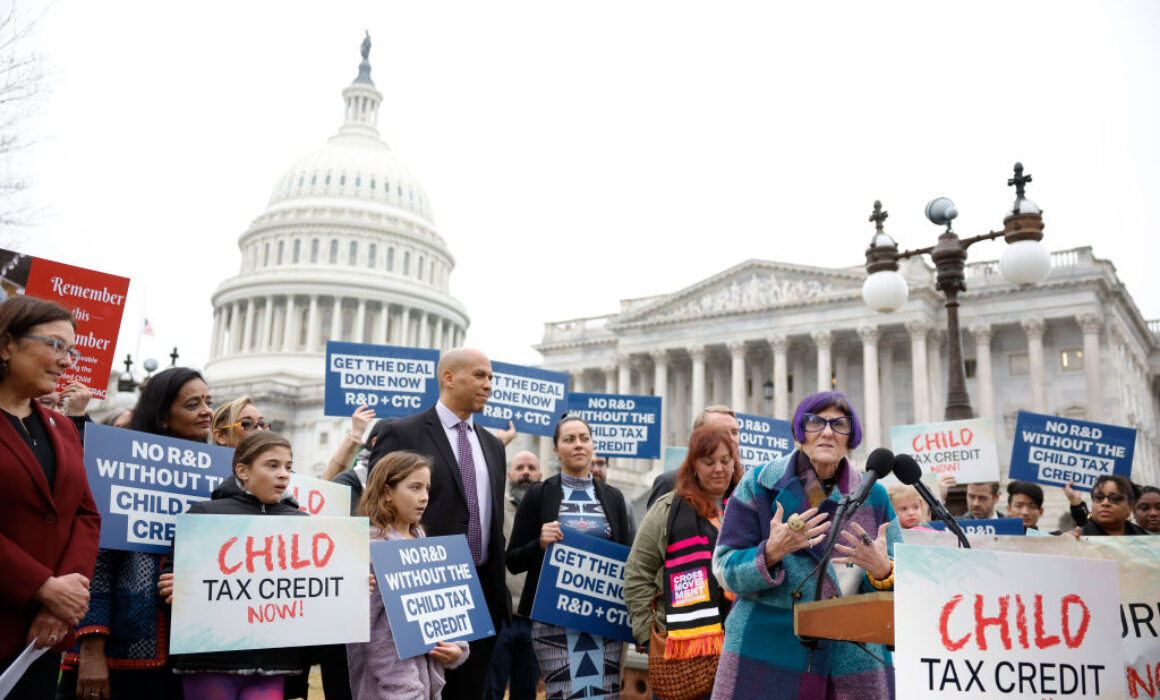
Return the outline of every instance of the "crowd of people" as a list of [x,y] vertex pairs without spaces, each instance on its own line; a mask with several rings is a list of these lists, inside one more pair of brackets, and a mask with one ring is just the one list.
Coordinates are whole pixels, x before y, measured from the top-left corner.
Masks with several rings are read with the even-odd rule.
[[[903,529],[927,527],[930,509],[912,486],[874,484],[839,532],[829,533],[841,498],[862,488],[865,476],[848,459],[863,437],[859,416],[844,393],[821,392],[802,399],[791,420],[796,450],[748,472],[741,467],[737,418],[727,406],[708,406],[697,416],[683,463],[657,479],[638,529],[630,501],[606,480],[609,460],[595,453],[592,429],[584,419],[565,414],[551,439],[560,472],[546,478],[534,453],[504,454],[513,431],[495,435],[473,422],[490,397],[492,369],[486,354],[465,347],[444,352],[436,368],[440,394],[436,405],[408,417],[375,421],[374,411],[361,407],[323,476],[352,489],[352,514],[368,518],[372,539],[395,540],[446,535],[465,535],[496,635],[468,643],[441,641],[426,655],[399,660],[381,596],[370,586],[369,643],[172,655],[168,648],[174,556],[100,548],[100,514],[88,487],[81,442],[90,392],[75,382],[55,393],[60,378],[78,359],[74,320],[66,308],[28,296],[0,302],[0,472],[11,496],[0,513],[0,547],[7,574],[0,579],[0,669],[7,669],[28,644],[47,651],[25,673],[10,698],[100,700],[173,698],[271,700],[306,696],[306,673],[319,663],[326,698],[529,698],[616,697],[621,690],[622,642],[529,619],[546,549],[572,531],[629,546],[624,593],[637,646],[664,675],[653,679],[657,697],[891,698],[895,682],[885,646],[799,639],[793,632],[793,605],[821,598],[893,590],[893,548]],[[197,370],[175,366],[148,379],[133,411],[108,417],[117,427],[233,448],[233,474],[188,513],[305,516],[288,492],[294,448],[269,429],[258,406],[248,397],[231,398],[214,409],[208,386]],[[1090,511],[1077,491],[1067,489],[1075,537],[1160,534],[1160,489],[1106,474],[1092,488]],[[1022,520],[1028,534],[1039,531],[1045,493],[1036,483],[1007,484],[1007,513]],[[969,518],[998,517],[999,483],[968,485]],[[831,565],[818,569],[829,536],[836,540]]]

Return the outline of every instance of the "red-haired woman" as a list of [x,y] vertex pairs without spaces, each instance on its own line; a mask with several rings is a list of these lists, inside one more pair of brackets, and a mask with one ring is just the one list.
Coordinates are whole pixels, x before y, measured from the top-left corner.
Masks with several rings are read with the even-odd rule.
[[[657,500],[644,518],[627,561],[625,597],[631,617],[634,636],[640,644],[648,643],[654,616],[659,629],[667,632],[665,658],[685,658],[720,654],[724,637],[723,622],[732,603],[712,574],[711,563],[725,500],[743,475],[737,448],[727,431],[713,426],[704,426],[693,431],[687,456],[677,471],[676,490]],[[659,592],[663,603],[652,610],[652,601]]]

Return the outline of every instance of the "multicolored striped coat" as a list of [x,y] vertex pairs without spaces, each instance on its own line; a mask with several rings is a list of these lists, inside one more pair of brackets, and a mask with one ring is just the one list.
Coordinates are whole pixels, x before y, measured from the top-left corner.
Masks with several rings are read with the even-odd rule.
[[[854,699],[863,700],[894,697],[894,672],[851,643],[823,641],[812,654],[793,633],[791,593],[818,563],[825,543],[792,553],[770,568],[764,565],[764,544],[769,535],[769,523],[780,502],[784,518],[811,508],[794,467],[798,452],[750,470],[739,483],[727,507],[714,554],[713,569],[726,588],[739,595],[725,624],[725,643],[712,698]],[[902,537],[888,494],[881,485],[874,485],[866,502],[850,518],[875,537],[881,523],[891,522],[886,534],[891,550]],[[864,477],[844,460],[839,470],[836,487],[818,508],[833,515],[841,495],[856,490]],[[822,598],[832,597],[838,593],[838,582],[833,564],[827,566]],[[802,602],[814,601],[815,582],[813,578],[802,589]],[[877,657],[890,660],[889,652],[881,645],[866,645]],[[863,574],[860,591],[876,591]]]

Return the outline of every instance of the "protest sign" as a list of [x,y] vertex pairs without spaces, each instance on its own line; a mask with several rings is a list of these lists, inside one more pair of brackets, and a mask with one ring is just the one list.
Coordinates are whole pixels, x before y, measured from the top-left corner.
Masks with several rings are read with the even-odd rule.
[[367,588],[369,528],[367,518],[294,517],[261,515],[186,514],[178,517],[174,559],[174,591],[170,651],[175,654],[366,642],[369,638],[369,593]]
[[677,470],[684,461],[688,452],[688,447],[681,447],[665,446],[663,456],[663,470],[667,472]]
[[922,469],[926,482],[930,484],[937,483],[937,477],[942,474],[951,474],[959,484],[999,481],[999,466],[992,419],[988,418],[973,419],[895,426],[890,428],[891,447],[895,453],[912,455]]
[[1009,472],[1010,478],[1062,487],[1072,482],[1077,490],[1090,491],[1096,479],[1103,474],[1120,474],[1130,477],[1136,434],[1136,429],[1019,411],[1017,419]]
[[895,675],[899,700],[925,700],[931,697],[976,698],[1010,697],[1040,700],[1045,697],[1124,698],[1123,654],[1120,643],[1117,574],[1114,562],[974,549],[957,549],[901,544],[895,547]]
[[326,343],[326,360],[324,414],[328,416],[350,416],[359,406],[366,405],[375,410],[377,418],[406,416],[433,405],[438,400],[439,392],[436,371],[440,353],[436,350],[333,341]]
[[562,373],[501,362],[492,362],[493,377],[491,394],[483,411],[475,415],[475,420],[485,427],[496,429],[507,429],[509,421],[513,423],[517,432],[548,436],[553,435],[555,426],[564,412],[569,385],[569,375]]
[[627,642],[634,643],[630,619],[624,599],[625,565],[630,548],[616,543],[564,529],[563,539],[549,546],[545,553],[530,617],[539,621]]
[[570,416],[577,416],[586,420],[591,427],[596,454],[609,457],[625,457],[647,459],[658,459],[661,455],[661,398],[654,396],[578,393],[568,395],[567,411]]
[[[1080,542],[1070,537],[1015,538],[1011,537],[971,537],[972,548],[1082,558],[1115,560],[1119,569],[1119,611],[1118,622],[1123,648],[1127,693],[1130,698],[1160,698],[1160,586],[1160,536],[1108,537],[1082,537]],[[904,532],[905,541],[956,548],[956,541],[939,533],[908,530]]]
[[468,641],[494,636],[496,632],[479,583],[465,535],[377,541],[371,543],[371,556],[374,566],[377,588],[382,597],[399,659],[405,659],[426,653],[435,647],[437,642]]
[[351,489],[348,485],[336,483],[294,472],[291,476],[286,493],[292,496],[299,505],[299,509],[312,515],[332,517],[350,516],[351,498]]
[[[957,521],[966,535],[996,535],[1021,536],[1025,534],[1025,530],[1022,518],[998,518],[994,519],[985,519],[971,520],[965,519]],[[946,526],[942,521],[936,520],[929,523],[930,528],[941,531],[945,530]]]
[[148,552],[158,554],[168,553],[173,536],[175,519],[193,503],[209,499],[213,489],[232,474],[233,449],[169,437],[110,427],[97,423],[88,423],[85,430],[84,459],[89,485],[102,517],[100,543],[101,548]]
[[738,413],[736,417],[739,429],[740,447],[740,457],[743,465],[747,470],[791,453],[795,447],[791,424],[787,421],[747,414]]
[[55,302],[71,311],[76,321],[75,344],[82,356],[75,365],[62,375],[57,386],[58,390],[72,381],[78,381],[89,387],[95,398],[104,400],[109,377],[114,367],[114,355],[130,279],[96,271],[0,249],[0,300],[16,295],[25,295]]

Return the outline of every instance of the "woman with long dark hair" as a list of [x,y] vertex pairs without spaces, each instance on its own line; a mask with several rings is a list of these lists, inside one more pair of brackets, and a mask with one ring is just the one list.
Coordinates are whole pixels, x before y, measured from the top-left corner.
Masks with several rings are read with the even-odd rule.
[[[555,427],[554,450],[560,461],[561,473],[532,485],[518,507],[506,555],[506,566],[511,573],[528,572],[518,609],[519,615],[530,616],[545,551],[550,545],[563,539],[565,529],[627,545],[631,545],[624,497],[617,489],[591,477],[590,468],[594,453],[590,427],[582,418],[565,416]],[[533,647],[544,679],[548,700],[613,695],[619,693],[621,642],[591,634],[585,668],[573,668],[569,661],[585,633],[535,621],[532,628]]]
[[77,362],[81,354],[75,346],[75,321],[68,310],[54,303],[18,295],[0,303],[0,408],[5,413],[0,422],[0,480],[5,490],[4,508],[0,508],[0,560],[5,568],[0,581],[0,669],[4,671],[29,643],[51,648],[26,673],[8,698],[51,698],[55,694],[61,652],[72,644],[72,630],[88,610],[90,579],[93,575],[99,539],[100,517],[87,482],[81,443],[72,421],[36,403],[35,398],[53,391],[61,375]]
[[[92,584],[90,610],[78,629],[79,645],[65,656],[61,685],[67,695],[84,700],[182,698],[181,682],[168,668],[169,611],[161,604],[156,585],[166,556],[142,552],[100,549]],[[212,415],[212,404],[207,385],[198,371],[174,366],[155,375],[145,384],[127,429],[205,443],[210,434]]]

